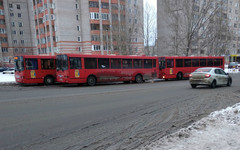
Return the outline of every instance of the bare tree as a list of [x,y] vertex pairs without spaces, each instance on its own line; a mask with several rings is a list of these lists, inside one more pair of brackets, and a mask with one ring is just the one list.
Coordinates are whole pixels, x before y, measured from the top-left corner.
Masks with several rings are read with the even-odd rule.
[[146,55],[150,55],[150,46],[154,46],[155,45],[156,37],[156,18],[155,20],[156,16],[156,12],[155,8],[151,6],[148,2],[146,2],[144,8],[145,6],[144,11],[144,43],[145,45],[144,52]]
[[226,27],[227,29],[227,23],[226,13],[224,13],[223,6],[226,5],[225,1],[205,0],[207,1],[193,0],[162,0],[165,9],[164,12],[168,15],[168,19],[169,27],[171,33],[171,37],[170,39],[174,42],[168,42],[172,49],[171,53],[175,55],[181,55],[183,54],[187,56],[191,54],[199,55],[203,53],[204,51],[212,46],[221,45],[223,46],[222,49],[224,48],[224,44],[218,44],[215,42],[222,43],[222,39],[226,41],[226,38],[218,38],[221,37],[227,36]]

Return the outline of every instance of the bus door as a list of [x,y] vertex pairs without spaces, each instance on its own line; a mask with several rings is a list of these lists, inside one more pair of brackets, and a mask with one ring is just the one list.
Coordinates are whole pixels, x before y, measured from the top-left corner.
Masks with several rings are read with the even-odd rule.
[[111,66],[111,71],[110,73],[112,77],[112,81],[119,81],[121,78],[123,71],[122,73],[121,64],[122,60],[119,58],[111,58],[110,62]]
[[41,75],[39,73],[39,63],[37,58],[25,58],[25,63],[26,71],[25,78],[28,79],[41,79]]
[[174,59],[167,59],[166,62],[166,68],[167,66],[166,70],[167,74],[171,75],[169,76],[174,76],[175,79],[175,74],[176,74],[174,70],[175,70],[174,67]]
[[53,59],[48,58],[50,59],[41,59],[40,61],[41,67],[41,71],[38,73],[43,77],[45,77],[47,75],[53,75],[51,76],[55,77],[55,68],[56,70],[55,63],[55,59],[51,58]]

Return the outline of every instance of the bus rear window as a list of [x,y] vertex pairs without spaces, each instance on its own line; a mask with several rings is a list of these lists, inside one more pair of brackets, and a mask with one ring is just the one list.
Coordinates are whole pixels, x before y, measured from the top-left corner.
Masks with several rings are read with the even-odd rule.
[[16,71],[23,71],[24,69],[24,64],[23,57],[22,56],[19,56],[15,57],[15,58],[14,62]]
[[196,72],[210,72],[212,70],[209,68],[200,68],[196,70],[194,71]]

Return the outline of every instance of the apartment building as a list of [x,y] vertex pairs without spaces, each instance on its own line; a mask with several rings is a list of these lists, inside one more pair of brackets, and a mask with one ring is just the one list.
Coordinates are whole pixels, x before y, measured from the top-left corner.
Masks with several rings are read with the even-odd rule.
[[0,66],[12,64],[14,55],[31,54],[53,55],[57,53],[70,53],[93,54],[143,54],[144,45],[143,38],[143,0],[60,0],[0,0],[0,54]]
[[[188,55],[223,55],[240,54],[240,24],[239,19],[240,15],[239,0],[195,0],[191,1],[181,0],[169,0],[169,10],[164,9],[166,4],[166,0],[158,0],[158,49],[160,49],[160,54],[165,55],[185,55],[186,53],[182,51],[188,50]],[[187,11],[186,9],[185,5],[189,5],[189,9]],[[190,12],[191,16],[187,16],[186,12]],[[188,44],[187,42],[188,38],[192,40]],[[192,24],[191,29],[186,25]],[[190,37],[186,34],[191,34],[194,36]],[[169,18],[171,12],[173,17]],[[189,20],[185,19],[188,18],[192,19],[191,22]],[[208,17],[213,14],[215,16]],[[195,27],[197,30],[193,31]]]
[[[33,0],[34,15],[37,39],[37,50],[39,54],[71,53],[94,54],[112,54],[114,53],[121,54],[130,49],[134,49],[134,54],[138,53],[142,53],[144,45],[143,44],[143,34],[141,37],[143,22],[143,0],[67,0]],[[129,10],[135,10],[136,12],[135,18],[131,18],[136,26],[134,26],[131,30],[127,23],[131,19],[127,12]],[[131,38],[125,37],[129,30],[136,31],[131,36]],[[137,27],[142,29],[139,32]],[[131,41],[129,45],[129,40]]]
[[26,54],[33,54],[36,49],[34,23],[32,18],[33,14],[31,10],[32,6],[31,2],[27,0],[0,0],[0,49],[1,47],[0,54],[0,65],[11,66],[13,62],[13,58],[15,55]]

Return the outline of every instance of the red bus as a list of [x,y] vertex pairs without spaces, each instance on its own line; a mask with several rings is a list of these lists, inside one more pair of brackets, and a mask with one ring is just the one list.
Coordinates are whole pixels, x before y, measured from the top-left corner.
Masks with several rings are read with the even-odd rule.
[[43,83],[47,85],[50,85],[55,83],[56,71],[56,56],[50,56],[30,55],[24,55],[22,56],[16,56],[14,60],[15,66],[15,76],[16,82],[24,84]]
[[188,78],[190,73],[194,71],[198,68],[203,67],[218,67],[224,69],[224,57],[208,57],[186,56],[167,56],[165,57],[159,57],[159,78],[164,79],[176,79],[180,80],[184,78]]
[[142,82],[149,79],[157,78],[158,72],[158,68],[157,57],[137,56],[123,56],[101,55],[92,55],[70,54],[56,55],[57,73],[56,72],[57,77],[57,82],[68,83],[86,83],[91,86],[93,86],[97,83],[102,82],[110,82],[121,81],[128,82],[132,81],[138,83]]

